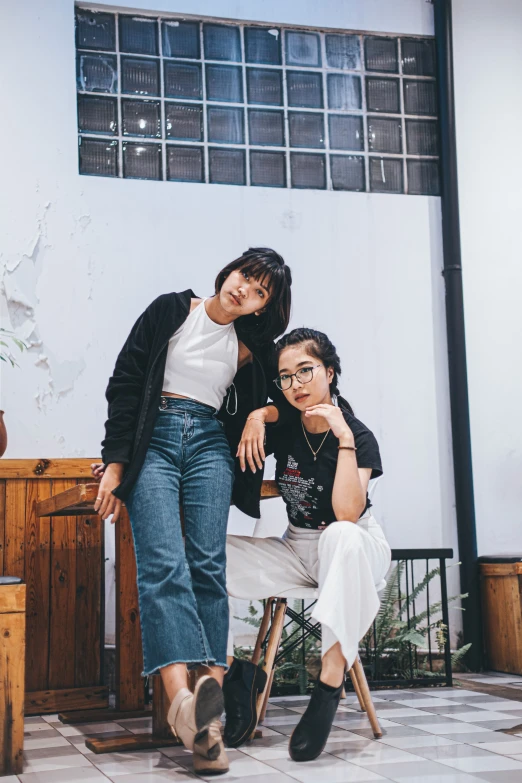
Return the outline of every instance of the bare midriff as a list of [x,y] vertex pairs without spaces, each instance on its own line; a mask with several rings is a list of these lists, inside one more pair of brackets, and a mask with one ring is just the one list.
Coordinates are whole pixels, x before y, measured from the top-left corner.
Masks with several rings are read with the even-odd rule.
[[191,399],[189,397],[173,393],[162,391],[161,396],[183,399]]

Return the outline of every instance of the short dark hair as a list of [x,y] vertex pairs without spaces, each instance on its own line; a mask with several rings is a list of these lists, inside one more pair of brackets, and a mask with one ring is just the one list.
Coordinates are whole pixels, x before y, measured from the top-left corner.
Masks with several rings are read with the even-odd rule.
[[220,271],[215,282],[215,293],[219,293],[226,278],[234,271],[240,269],[259,280],[270,291],[270,298],[263,313],[258,316],[254,314],[240,317],[241,327],[254,343],[261,344],[272,341],[283,334],[289,323],[291,306],[291,289],[292,277],[290,268],[286,265],[282,256],[272,249],[259,247],[248,249],[238,258],[231,262]]
[[[304,344],[306,344],[306,350],[313,356],[323,363],[325,367],[333,369],[333,376],[330,386],[331,394],[339,395],[338,380],[341,373],[341,363],[335,346],[325,333],[309,328],[301,327],[293,330],[281,338],[276,344],[276,351],[277,357],[286,347]],[[349,411],[353,414],[351,406],[347,403]]]

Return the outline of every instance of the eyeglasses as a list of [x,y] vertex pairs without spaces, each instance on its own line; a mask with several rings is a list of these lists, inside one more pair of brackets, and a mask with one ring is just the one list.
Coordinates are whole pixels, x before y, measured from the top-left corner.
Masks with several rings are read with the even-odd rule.
[[312,381],[313,377],[313,370],[323,365],[318,364],[314,366],[301,368],[296,373],[279,375],[274,381],[274,382],[279,389],[283,391],[289,390],[292,386],[292,378],[295,377],[302,384],[306,384]]

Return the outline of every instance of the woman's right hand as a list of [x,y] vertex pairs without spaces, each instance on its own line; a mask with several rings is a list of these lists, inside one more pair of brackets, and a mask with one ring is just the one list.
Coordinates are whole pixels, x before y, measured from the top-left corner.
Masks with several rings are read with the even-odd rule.
[[110,463],[105,469],[99,487],[94,509],[105,521],[111,514],[113,515],[111,523],[115,523],[119,517],[122,501],[114,496],[112,492],[121,482],[124,470],[124,463]]

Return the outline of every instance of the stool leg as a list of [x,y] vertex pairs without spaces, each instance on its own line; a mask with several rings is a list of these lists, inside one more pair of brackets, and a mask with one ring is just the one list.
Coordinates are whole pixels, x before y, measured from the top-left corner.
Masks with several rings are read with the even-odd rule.
[[258,666],[261,655],[262,645],[266,637],[270,625],[272,605],[275,600],[274,598],[269,598],[266,603],[264,613],[257,637],[255,646],[252,658],[252,662]]
[[359,657],[357,657],[353,666],[354,672],[360,688],[368,716],[374,736],[377,739],[382,737],[382,733],[374,706],[364,670],[360,661]]
[[357,678],[355,671],[353,666],[349,671],[349,673],[354,689],[358,699],[361,710],[364,712],[366,711],[366,708],[363,697]]
[[274,662],[278,651],[282,635],[286,611],[286,599],[270,599],[276,602],[270,633],[263,666],[263,670],[267,673],[267,684],[263,692],[258,696],[256,708],[258,717],[258,722],[264,718],[266,711],[270,694],[270,690],[273,679]]

